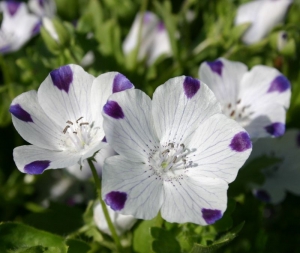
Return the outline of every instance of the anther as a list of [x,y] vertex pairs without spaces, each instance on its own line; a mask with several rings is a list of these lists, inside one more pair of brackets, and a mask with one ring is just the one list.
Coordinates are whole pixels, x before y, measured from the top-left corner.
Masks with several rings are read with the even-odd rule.
[[73,125],[73,123],[72,122],[68,120],[66,123],[69,124]]
[[80,117],[80,118],[76,120],[76,124],[77,123],[84,117]]
[[71,127],[67,125],[64,129],[63,131],[64,135],[67,131],[69,127],[70,128]]
[[170,152],[170,150],[168,149],[164,151],[163,150],[162,154],[165,154]]
[[230,115],[230,117],[233,117],[235,113],[235,110],[233,110]]
[[89,125],[89,123],[85,122],[81,123],[80,122],[80,126],[85,125]]
[[77,132],[75,131],[72,133],[77,134]]
[[169,143],[168,146],[171,146],[169,147],[174,148],[174,144],[173,143]]
[[184,149],[185,149],[185,145],[184,144],[180,144],[180,146]]

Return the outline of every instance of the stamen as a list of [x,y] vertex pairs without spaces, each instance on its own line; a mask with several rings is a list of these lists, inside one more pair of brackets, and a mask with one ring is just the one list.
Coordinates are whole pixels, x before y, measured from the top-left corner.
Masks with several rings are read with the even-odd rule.
[[183,148],[181,149],[185,149],[185,145],[184,144],[180,144],[180,146]]
[[171,146],[169,147],[174,148],[174,144],[173,143],[169,143],[168,146]]
[[67,131],[69,127],[70,128],[71,127],[67,125],[64,129],[63,131],[64,135]]
[[73,123],[72,122],[68,120],[66,123],[69,124],[73,125]]
[[80,122],[80,126],[85,125],[89,125],[89,123],[85,122],[81,123]]
[[77,123],[84,117],[80,117],[80,118],[76,120],[76,124]]
[[230,115],[230,117],[233,117],[235,113],[235,110],[233,110]]
[[163,155],[170,152],[170,150],[168,149],[162,152]]
[[77,134],[77,132],[75,131],[72,133]]

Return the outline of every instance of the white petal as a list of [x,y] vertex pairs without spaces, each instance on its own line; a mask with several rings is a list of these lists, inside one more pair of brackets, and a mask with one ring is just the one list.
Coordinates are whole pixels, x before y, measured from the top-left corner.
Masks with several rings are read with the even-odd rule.
[[152,113],[154,122],[158,137],[161,141],[161,144],[167,144],[171,142],[179,143],[183,143],[184,140],[193,133],[200,124],[213,115],[221,112],[221,108],[214,95],[210,89],[204,83],[190,77],[182,76],[173,78],[157,88],[153,95],[153,102]]
[[[100,149],[98,153],[93,158],[97,161],[93,161],[93,163],[96,169],[99,176],[99,178],[102,174],[102,169],[104,164],[104,160],[109,157],[117,154],[116,153],[109,145],[106,145],[106,146]],[[84,159],[82,167],[78,164],[76,164],[67,168],[66,168],[68,172],[80,180],[85,180],[89,179],[92,175],[92,173],[88,163],[86,159],[85,161]]]
[[149,66],[153,64],[159,56],[163,55],[164,54],[168,56],[172,55],[172,51],[169,36],[167,31],[165,28],[164,24],[160,21],[156,27],[154,38],[150,48],[149,56],[147,62]]
[[288,109],[290,103],[291,91],[291,85],[288,79],[277,70],[277,69],[266,66],[259,65],[254,67],[247,73],[243,77],[241,81],[241,87],[240,94],[243,103],[248,104],[254,105],[256,104],[262,107],[266,104],[279,104]]
[[221,218],[227,206],[227,190],[228,186],[226,182],[217,178],[184,177],[184,180],[169,182],[164,182],[165,198],[161,211],[161,214],[164,219],[170,222],[179,222],[177,223],[191,222],[202,225],[212,224],[217,220]]
[[56,6],[54,1],[52,0],[29,0],[28,2],[28,6],[29,8],[32,12],[40,17],[42,17],[46,16],[50,18],[51,18],[55,15],[56,11]]
[[[137,221],[133,216],[129,215],[125,215],[119,214],[111,209],[109,206],[107,206],[108,212],[114,226],[116,230],[118,235],[120,235],[126,231],[130,230],[131,228],[136,222]],[[111,235],[109,228],[102,209],[101,205],[98,203],[94,208],[93,218],[98,228],[103,232],[109,235]]]
[[51,72],[41,85],[38,91],[38,99],[41,106],[48,116],[60,126],[63,131],[67,120],[74,122],[79,118],[83,117],[82,121],[92,123],[93,121],[90,102],[91,92],[91,88],[94,78],[94,77],[83,70],[81,66],[71,64],[69,65],[63,66]]
[[31,174],[41,174],[44,170],[49,169],[54,169],[67,167],[77,163],[80,161],[80,154],[66,151],[53,151],[45,149],[40,148],[32,145],[22,146],[15,148],[13,152],[14,160],[19,170],[24,173]]
[[240,169],[250,154],[252,149],[252,145],[249,136],[241,126],[236,122],[221,114],[219,115],[214,115],[199,126],[195,133],[191,138],[190,142],[186,142],[186,146],[192,151],[186,158],[187,161],[193,161],[194,166],[187,171],[186,174],[192,178],[197,177],[202,177],[219,178],[229,183],[235,179],[239,169]]
[[102,112],[103,108],[111,94],[119,92],[129,89],[134,88],[133,84],[123,75],[117,72],[107,72],[109,73],[102,74],[95,78],[91,90],[91,102],[90,100],[91,105],[92,115],[97,125],[102,126],[103,122]]
[[163,183],[160,181],[146,164],[130,162],[121,156],[114,156],[109,158],[105,162],[102,177],[102,197],[109,206],[114,210],[127,215],[132,215],[137,218],[144,219],[151,219],[155,217],[161,207],[163,200]]
[[146,94],[139,90],[132,90],[134,89],[116,93],[110,96],[109,100],[104,107],[103,112],[104,122],[103,126],[106,134],[106,138],[108,142],[114,149],[118,153],[130,160],[136,162],[147,162],[151,150],[155,150],[159,143],[154,130],[151,114],[151,100]]
[[45,29],[53,39],[57,42],[59,42],[59,38],[58,33],[57,33],[53,23],[51,19],[47,17],[44,17],[42,20],[43,25]]
[[251,137],[252,139],[266,137],[279,137],[285,133],[285,124],[286,110],[280,105],[273,104],[262,105],[252,106],[251,109],[254,113],[250,117],[248,123],[243,124],[245,128]]
[[278,1],[267,0],[263,1],[254,1],[246,3],[239,7],[236,18],[235,23],[237,25],[244,23],[251,22],[252,24],[250,28],[246,32],[243,37],[243,41],[247,44],[252,44],[259,41],[267,35],[272,29],[276,25],[282,21],[288,8],[292,1],[290,0],[282,0]]
[[36,33],[35,29],[39,24],[39,18],[29,13],[28,12],[26,4],[22,3],[14,2],[1,2],[1,8],[3,12],[3,20],[1,26],[0,52],[4,53],[16,51],[19,49]]
[[240,84],[243,76],[247,71],[247,66],[242,63],[238,62],[230,61],[223,58],[220,58],[215,61],[211,62],[205,62],[200,65],[199,71],[199,75],[201,80],[208,85],[208,87],[212,90],[219,101],[223,106],[227,106],[229,104],[234,105],[240,99],[239,94],[240,88]]
[[56,150],[60,150],[65,149],[62,141],[64,138],[62,130],[47,116],[40,106],[38,102],[37,95],[36,91],[29,91],[20,95],[13,100],[9,110],[12,114],[12,120],[14,125],[16,129],[19,133],[26,141],[39,147],[49,149]]
[[141,39],[139,52],[138,56],[140,60],[144,58],[150,49],[151,45],[153,42],[154,35],[155,33],[155,29],[159,21],[157,16],[153,13],[148,11],[144,13],[144,20],[141,20],[141,15],[139,12],[136,16],[132,26],[129,32],[122,45],[124,54],[126,55],[130,53],[131,51],[135,49],[138,43],[138,37],[140,25],[142,25],[141,30]]

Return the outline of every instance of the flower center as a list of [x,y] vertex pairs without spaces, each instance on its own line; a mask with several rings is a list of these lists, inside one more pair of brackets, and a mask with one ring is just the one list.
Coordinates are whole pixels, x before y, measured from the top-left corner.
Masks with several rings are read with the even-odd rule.
[[74,122],[73,122],[69,120],[66,122],[67,124],[63,131],[63,132],[66,136],[65,144],[71,149],[78,151],[83,149],[90,144],[93,137],[96,133],[98,128],[93,127],[93,124],[89,124],[88,122],[84,122],[83,117],[81,117]]
[[186,148],[184,144],[179,144],[169,143],[168,145],[164,145],[157,149],[152,152],[149,157],[148,161],[151,169],[158,178],[164,180],[169,181],[174,179],[176,180],[181,179],[183,175],[187,170],[188,168],[193,167],[193,162],[187,157],[192,151]]
[[223,113],[230,118],[231,118],[238,122],[243,126],[247,125],[247,123],[249,120],[250,116],[254,113],[251,109],[251,105],[243,105],[241,102],[241,98],[234,103],[230,103],[223,105]]

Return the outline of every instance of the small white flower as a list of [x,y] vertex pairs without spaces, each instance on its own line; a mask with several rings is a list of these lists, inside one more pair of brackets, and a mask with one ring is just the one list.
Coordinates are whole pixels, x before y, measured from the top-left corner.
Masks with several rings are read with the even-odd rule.
[[138,13],[134,21],[129,33],[124,41],[123,46],[123,51],[126,56],[128,54],[137,47],[138,43],[138,36],[140,24],[142,25],[141,30],[141,40],[138,55],[139,60],[147,59],[147,64],[150,65],[154,63],[158,57],[164,54],[169,56],[172,52],[170,43],[167,31],[162,21],[161,22],[154,13],[148,11],[145,12],[143,21],[141,20],[142,14]]
[[56,12],[56,5],[54,0],[29,0],[28,2],[28,6],[31,11],[35,14],[40,17],[45,17],[53,18]]
[[285,126],[286,110],[289,106],[291,94],[291,85],[287,78],[280,73],[277,69],[261,65],[253,67],[249,72],[247,66],[239,62],[235,62],[220,58],[215,61],[202,63],[199,70],[199,76],[212,90],[222,105],[224,114],[240,123],[247,131],[252,138],[257,138],[270,136],[277,137],[283,135],[285,131]]
[[222,217],[227,205],[227,193],[228,184],[234,180],[238,171],[250,154],[252,146],[249,136],[241,126],[221,113],[221,107],[211,90],[203,83],[190,77],[181,76],[171,79],[156,89],[152,100],[144,93],[139,90],[130,90],[117,94],[113,94],[103,108],[104,126],[107,141],[119,155],[107,158],[105,162],[102,174],[102,196],[106,203],[115,211],[143,219],[152,219],[160,210],[163,218],[170,222],[191,222],[203,225],[211,224]]
[[29,13],[26,4],[24,3],[13,1],[4,1],[0,3],[0,10],[3,14],[3,19],[0,30],[0,53],[4,54],[9,52],[13,52],[18,50],[33,36],[38,32],[39,32],[40,22],[38,17],[34,15]]
[[[123,215],[118,213],[114,211],[108,206],[107,205],[107,209],[111,220],[115,228],[118,235],[120,235],[127,231],[131,229],[134,224],[136,223],[137,219],[130,215]],[[104,215],[101,205],[97,203],[94,208],[93,218],[98,228],[103,232],[109,235],[111,235],[111,233]]]
[[29,91],[20,95],[13,100],[10,108],[13,124],[19,133],[25,140],[34,145],[28,145],[15,148],[13,153],[15,162],[20,171],[29,174],[40,174],[46,169],[52,169],[68,167],[78,163],[82,164],[83,160],[92,156],[96,152],[107,144],[102,141],[104,137],[104,132],[102,126],[103,119],[101,115],[102,108],[111,94],[117,92],[133,87],[130,81],[120,73],[114,72],[103,74],[96,78],[86,72],[79,66],[71,64],[59,68],[52,71],[43,82],[37,91]]
[[59,36],[56,30],[52,21],[52,20],[47,17],[44,17],[42,20],[42,22],[43,26],[52,38],[57,42],[59,42]]
[[284,200],[287,191],[300,196],[300,131],[295,129],[286,131],[286,134],[279,138],[273,139],[265,139],[259,140],[254,144],[254,148],[249,160],[265,155],[266,156],[280,158],[279,162],[263,170],[265,177],[265,181],[263,185],[258,187],[254,190],[254,194],[260,199],[273,204],[277,204]]
[[238,25],[249,22],[252,24],[249,28],[245,33],[242,38],[243,42],[247,44],[252,44],[257,42],[264,38],[273,28],[283,20],[288,8],[293,1],[293,0],[258,0],[250,2],[244,4],[239,7],[236,15],[235,24]]

